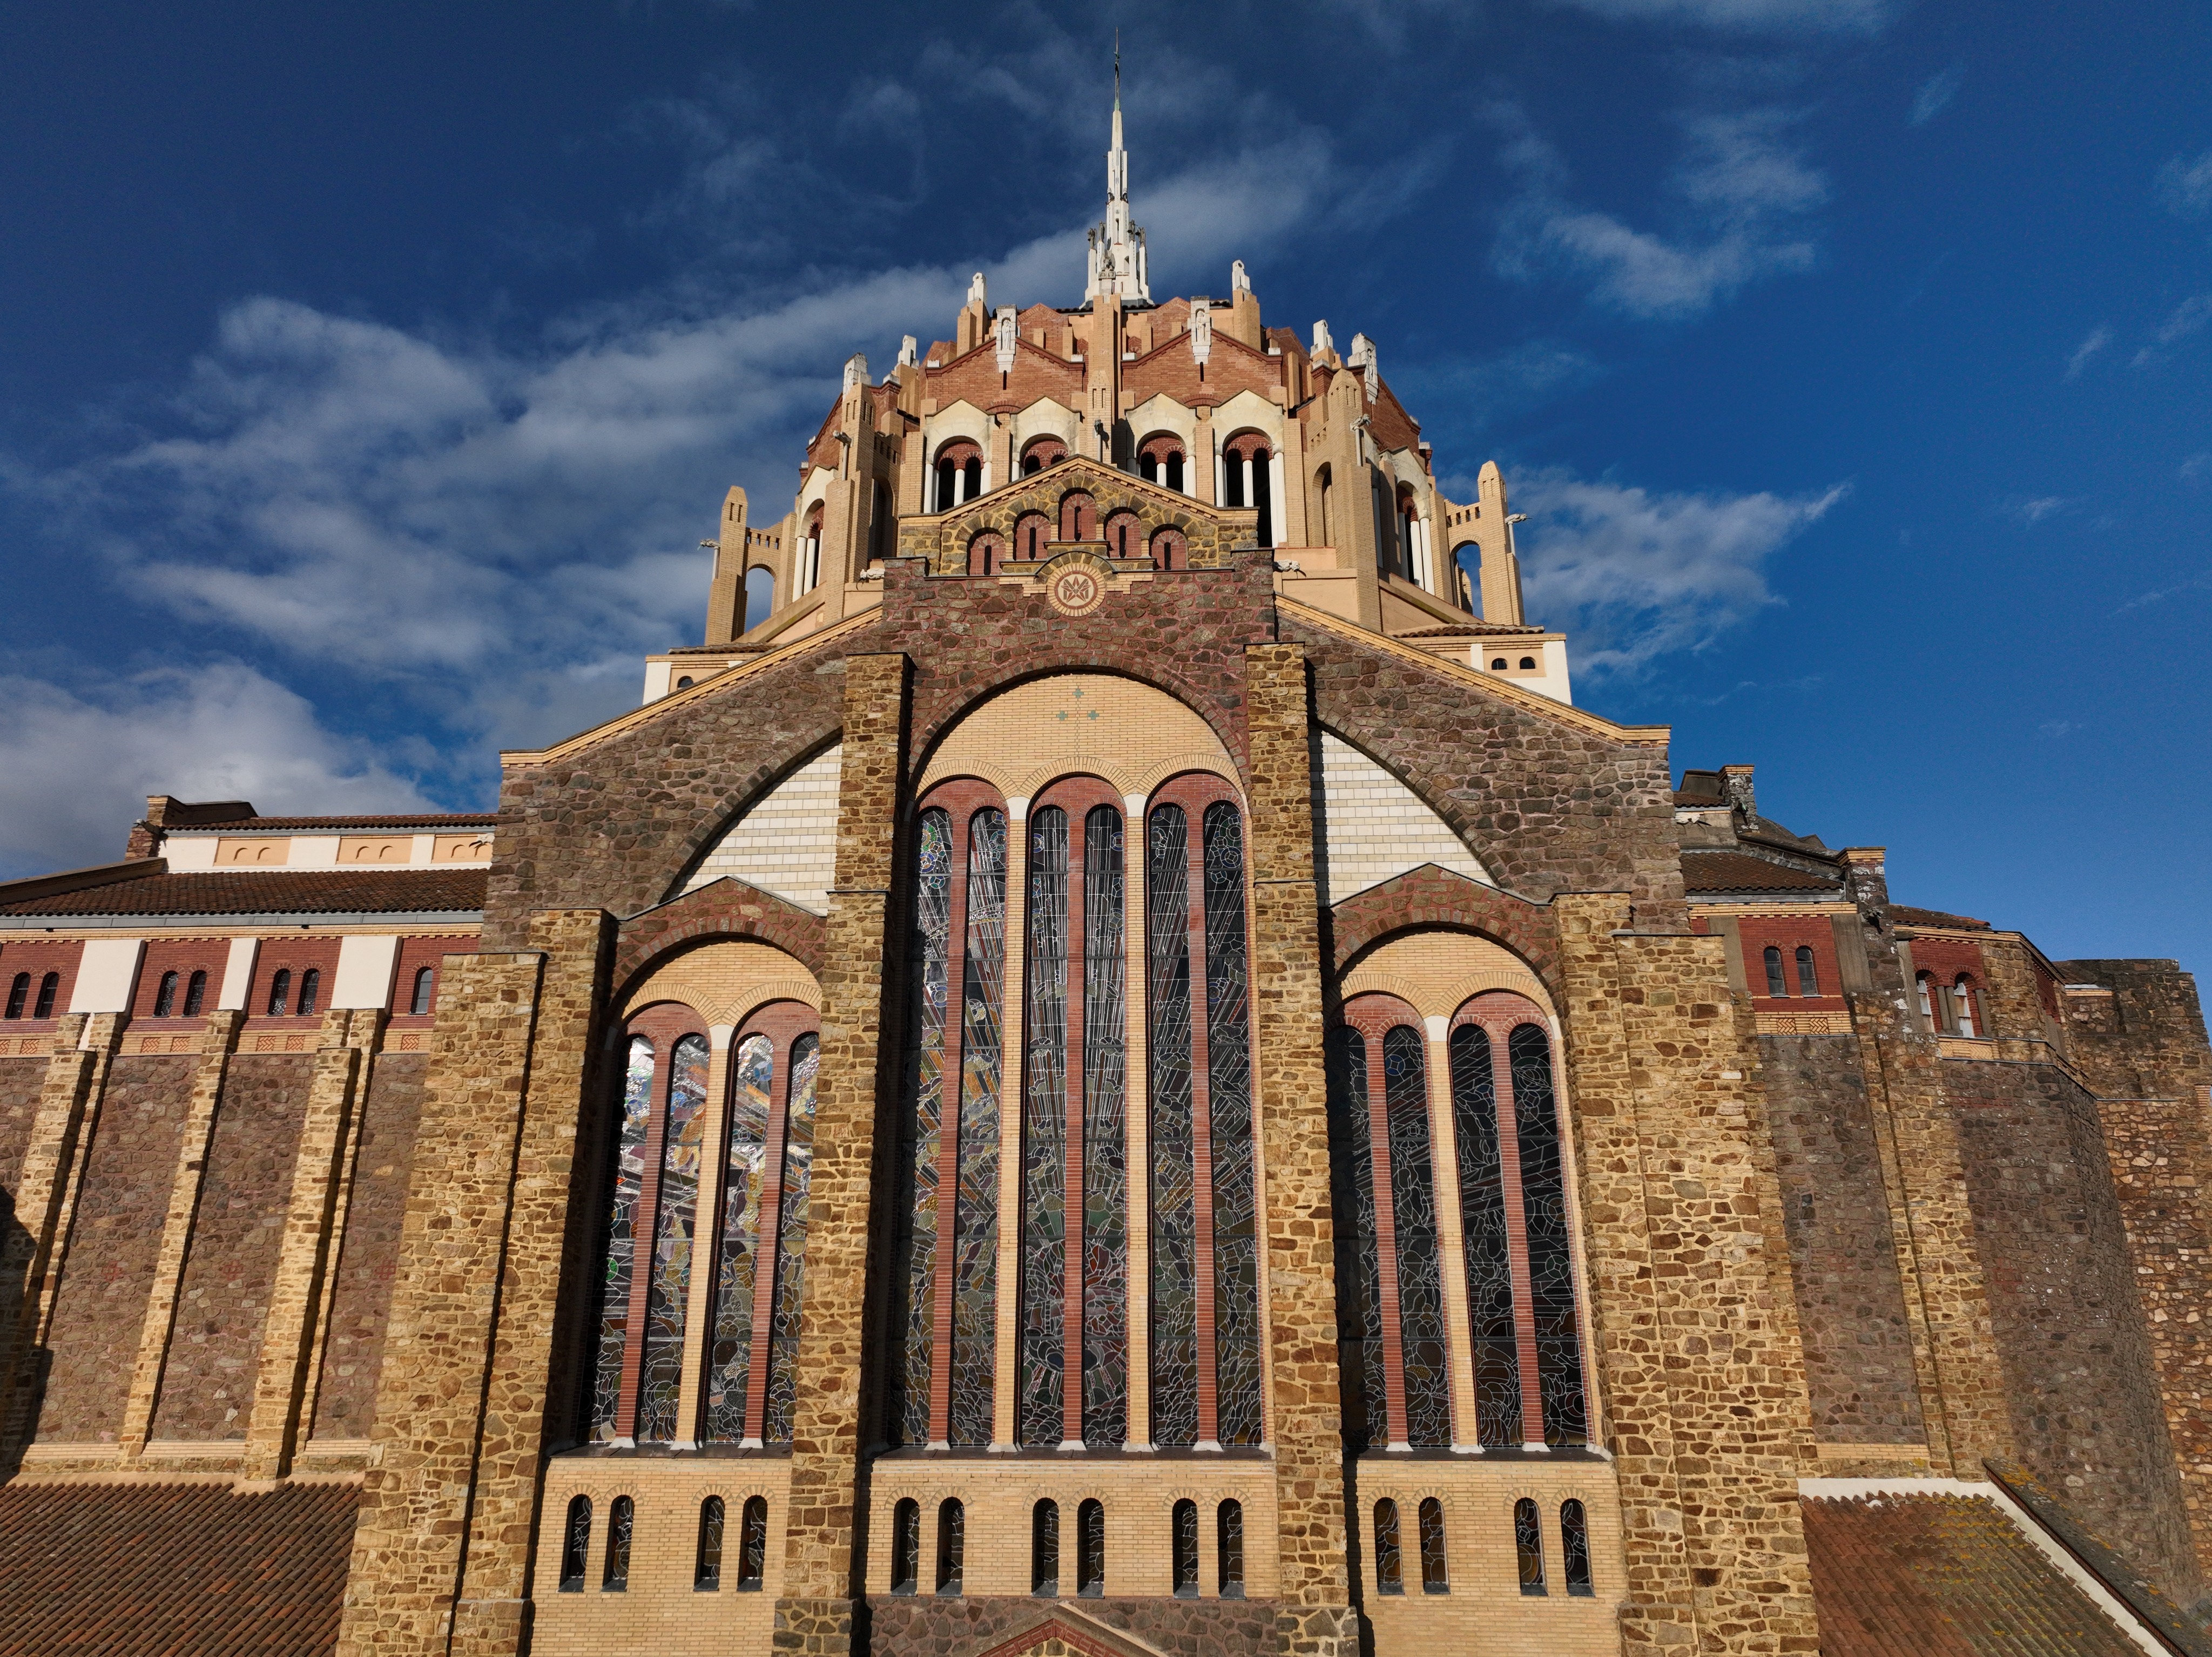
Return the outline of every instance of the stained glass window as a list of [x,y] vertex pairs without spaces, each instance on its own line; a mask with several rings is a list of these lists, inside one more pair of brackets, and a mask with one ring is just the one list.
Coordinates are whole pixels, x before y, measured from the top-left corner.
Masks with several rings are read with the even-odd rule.
[[1397,1503],[1387,1497],[1378,1502],[1374,1508],[1375,1569],[1378,1593],[1388,1595],[1402,1594],[1404,1591],[1403,1565]]
[[964,1510],[961,1501],[949,1498],[941,1503],[938,1517],[936,1591],[940,1595],[958,1595],[962,1591],[964,1559]]
[[1199,1569],[1198,1509],[1194,1502],[1186,1499],[1175,1502],[1171,1513],[1171,1557],[1173,1592],[1177,1597],[1195,1598],[1200,1593]]
[[807,1240],[820,1048],[819,1036],[811,1033],[799,1035],[792,1045],[784,1145],[784,1166],[770,1334],[770,1361],[763,1437],[767,1443],[791,1442],[804,1294],[804,1263]]
[[918,1503],[911,1499],[902,1499],[895,1505],[892,1544],[892,1593],[896,1594],[914,1594],[917,1590],[920,1554],[920,1517]]
[[695,1569],[695,1591],[706,1592],[718,1591],[720,1585],[721,1563],[726,1514],[725,1502],[720,1496],[708,1496],[702,1504]]
[[969,824],[962,1039],[962,1094],[958,1129],[950,1433],[955,1445],[987,1446],[992,1438],[995,1330],[995,1272],[998,1229],[1001,1002],[1005,941],[1007,828],[1005,813],[989,808],[975,813]]
[[605,1592],[626,1592],[629,1570],[634,1522],[634,1502],[627,1495],[616,1497],[611,1506],[607,1552],[604,1569],[602,1587]]
[[1105,1523],[1103,1504],[1095,1499],[1084,1501],[1079,1507],[1079,1552],[1078,1593],[1080,1597],[1102,1597],[1105,1574]]
[[1060,1549],[1059,1510],[1056,1502],[1048,1499],[1036,1502],[1032,1515],[1031,1557],[1031,1593],[1037,1597],[1056,1596]]
[[765,1144],[773,1080],[774,1047],[769,1036],[752,1034],[738,1043],[731,1060],[730,1120],[715,1288],[715,1308],[706,1387],[707,1437],[732,1442],[744,1438],[754,1316],[758,1231],[765,1173]]
[[1569,1595],[1584,1597],[1595,1594],[1586,1512],[1583,1502],[1571,1498],[1562,1504],[1560,1514],[1564,1573]]
[[1018,1436],[1023,1443],[1058,1444],[1064,1433],[1066,1120],[1068,887],[1068,823],[1065,811],[1047,805],[1030,816],[1027,903],[1026,1070],[1024,1139],[1024,1199]]
[[1190,1445],[1197,1440],[1198,1379],[1195,1194],[1193,1127],[1192,986],[1189,953],[1188,820],[1182,807],[1168,803],[1153,809],[1148,822],[1146,865],[1151,1182],[1151,1401],[1152,1440],[1162,1445]]
[[644,1177],[644,1156],[651,1113],[655,1056],[653,1042],[641,1035],[631,1039],[612,1155],[614,1167],[604,1273],[600,1289],[600,1326],[593,1378],[591,1436],[602,1442],[618,1436],[617,1414],[631,1302],[635,1251],[635,1229]]
[[1531,1023],[1515,1027],[1509,1041],[1528,1249],[1531,1300],[1546,1442],[1564,1445],[1587,1442],[1587,1425],[1563,1156],[1554,1097],[1550,1044],[1545,1029]]
[[1534,1501],[1524,1497],[1516,1502],[1514,1511],[1514,1531],[1520,1590],[1523,1595],[1540,1596],[1547,1593],[1539,1514]]
[[1337,1268],[1340,1365],[1350,1399],[1346,1408],[1346,1431],[1355,1450],[1389,1441],[1381,1300],[1381,1278],[1370,1126],[1367,1103],[1367,1043],[1360,1030],[1345,1024],[1331,1033],[1329,1074],[1330,1133],[1334,1212],[1339,1217]]
[[916,913],[909,944],[908,969],[913,1004],[908,1026],[904,1088],[906,1106],[899,1119],[897,1162],[899,1202],[893,1289],[896,1300],[893,1332],[901,1346],[890,1365],[890,1437],[896,1443],[920,1444],[928,1442],[938,1214],[938,1160],[943,1099],[951,874],[951,837],[949,815],[942,810],[924,810],[918,822]]
[[1432,1497],[1422,1499],[1418,1510],[1423,1588],[1427,1593],[1442,1593],[1449,1592],[1444,1517],[1440,1502]]
[[1255,1169],[1253,1139],[1243,832],[1236,805],[1219,801],[1207,807],[1203,820],[1208,1028],[1208,1084],[1215,1284],[1216,1391],[1219,1441],[1226,1446],[1260,1443],[1262,1426],[1258,1293]]
[[586,1583],[592,1513],[592,1502],[588,1496],[578,1495],[571,1499],[567,1510],[558,1590],[564,1593],[581,1593]]
[[652,1273],[645,1311],[645,1331],[635,1435],[640,1442],[664,1442],[676,1437],[693,1236],[705,1133],[708,1045],[703,1035],[686,1035],[673,1047],[655,1217]]
[[1127,1036],[1124,847],[1121,814],[1109,805],[1090,810],[1085,823],[1085,1083],[1082,1438],[1091,1447],[1119,1447],[1127,1437],[1127,1247],[1125,1083]]
[[1242,1599],[1244,1595],[1243,1520],[1240,1502],[1232,1500],[1221,1502],[1217,1512],[1217,1539],[1218,1591],[1220,1598]]
[[737,1586],[740,1591],[757,1592],[763,1588],[767,1546],[767,1504],[765,1499],[757,1496],[749,1498],[742,1509],[738,1579]]
[[1468,1295],[1478,1442],[1486,1446],[1518,1444],[1522,1439],[1518,1342],[1515,1326],[1510,1243],[1498,1124],[1493,1053],[1489,1034],[1479,1025],[1463,1023],[1452,1029],[1449,1044],[1459,1177],[1461,1213]]
[[1417,1447],[1446,1446],[1451,1442],[1449,1386],[1437,1220],[1433,1182],[1423,1034],[1413,1028],[1400,1024],[1390,1029],[1382,1039],[1385,1120],[1390,1153],[1392,1199],[1397,1261],[1401,1359],[1406,1402],[1407,1442]]

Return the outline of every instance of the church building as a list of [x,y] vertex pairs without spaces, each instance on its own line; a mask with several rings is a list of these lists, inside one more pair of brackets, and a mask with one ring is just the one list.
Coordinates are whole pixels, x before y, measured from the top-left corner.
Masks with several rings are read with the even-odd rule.
[[323,818],[155,796],[115,861],[0,887],[0,1651],[682,1657],[1632,1657],[1703,1654],[2212,1655],[2212,1059],[2193,981],[2170,960],[2059,960],[1997,922],[1892,900],[1880,847],[1831,847],[1760,815],[1749,764],[1675,771],[1667,726],[1621,725],[1574,701],[1568,636],[1526,615],[1505,480],[1494,464],[1455,501],[1371,338],[1272,325],[1241,262],[1220,296],[1154,296],[1117,106],[1084,293],[995,304],[979,275],[943,341],[908,340],[885,373],[854,355],[777,516],[732,488],[719,506],[703,640],[649,657],[638,707],[502,765],[493,812]]

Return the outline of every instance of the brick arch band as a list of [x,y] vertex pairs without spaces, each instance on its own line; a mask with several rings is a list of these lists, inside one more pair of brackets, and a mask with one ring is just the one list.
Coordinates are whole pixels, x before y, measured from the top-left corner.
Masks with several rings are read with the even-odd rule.
[[962,722],[999,697],[1038,680],[1066,675],[1094,674],[1129,681],[1167,695],[1205,723],[1221,743],[1237,768],[1238,786],[1249,787],[1249,754],[1243,724],[1219,698],[1212,697],[1155,658],[1140,658],[1135,650],[1102,652],[1096,642],[1077,640],[1063,644],[1042,644],[1025,658],[1024,671],[982,686],[918,686],[912,725],[911,776],[923,776],[942,744]]
[[1420,929],[1444,929],[1489,937],[1526,961],[1558,1005],[1563,997],[1556,918],[1549,907],[1535,904],[1428,864],[1350,897],[1330,910],[1335,969],[1340,977],[1377,946],[1397,934]]

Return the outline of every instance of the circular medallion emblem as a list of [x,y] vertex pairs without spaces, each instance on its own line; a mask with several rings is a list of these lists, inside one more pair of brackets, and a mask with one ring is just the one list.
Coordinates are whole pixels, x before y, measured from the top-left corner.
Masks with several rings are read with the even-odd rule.
[[1078,568],[1063,571],[1053,580],[1048,590],[1048,601],[1060,613],[1075,618],[1087,615],[1097,609],[1105,597],[1105,585],[1097,574],[1089,569]]

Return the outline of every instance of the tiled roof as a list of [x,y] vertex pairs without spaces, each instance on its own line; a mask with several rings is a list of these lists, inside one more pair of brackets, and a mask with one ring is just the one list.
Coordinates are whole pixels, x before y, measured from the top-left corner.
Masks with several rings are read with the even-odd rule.
[[1401,638],[1462,637],[1482,638],[1543,634],[1547,630],[1540,626],[1519,624],[1488,624],[1472,620],[1462,623],[1442,623],[1428,627],[1409,629],[1392,635]]
[[288,1485],[266,1494],[234,1495],[227,1484],[114,1485],[17,1484],[0,1490],[0,1657],[106,1657],[107,1654],[223,1654],[225,1657],[319,1657],[335,1647],[357,1509],[358,1491],[350,1484]]
[[1903,926],[1979,930],[1990,930],[1990,923],[1981,920],[1913,906],[1891,905],[1889,912],[1892,920],[1896,924]]
[[1858,1496],[1804,1498],[1805,1532],[1825,1657],[2141,1657],[2141,1648],[2025,1537],[2008,1515],[1986,1496],[1885,1492]]
[[1686,849],[1681,853],[1686,888],[1692,893],[1761,892],[1789,891],[1833,895],[1841,887],[1840,877],[1826,877],[1736,852]]
[[498,818],[493,813],[420,813],[409,815],[349,816],[257,816],[198,826],[226,833],[240,831],[329,829],[371,831],[407,828],[456,830],[463,828],[495,826]]
[[481,869],[225,871],[155,874],[135,879],[0,904],[0,915],[179,915],[290,914],[479,911],[483,907],[487,872]]

